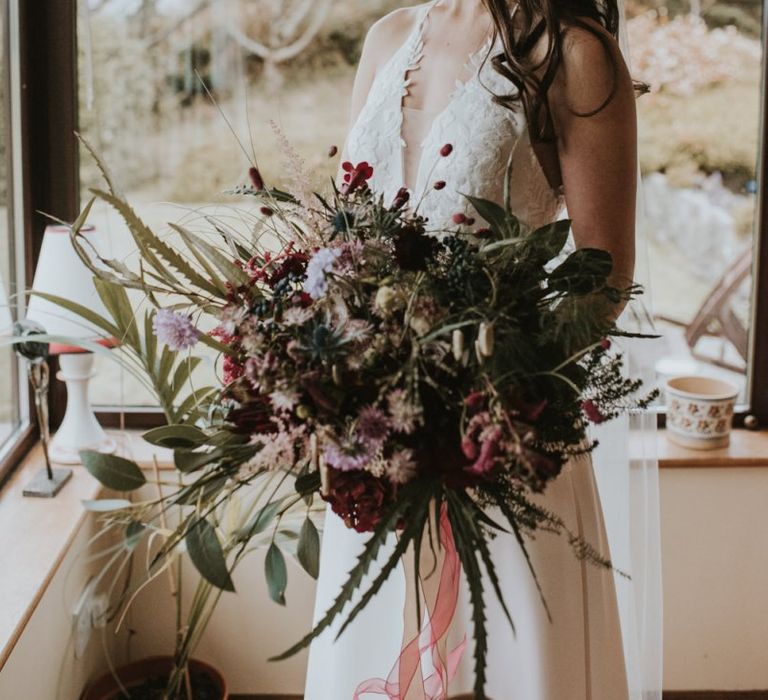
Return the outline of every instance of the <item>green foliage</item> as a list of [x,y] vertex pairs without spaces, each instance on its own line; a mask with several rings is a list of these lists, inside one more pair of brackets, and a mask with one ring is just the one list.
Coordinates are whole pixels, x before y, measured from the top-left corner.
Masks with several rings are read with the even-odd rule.
[[286,603],[285,596],[285,592],[287,585],[287,570],[284,557],[280,549],[273,542],[267,551],[265,562],[265,573],[269,594],[272,600],[277,603],[284,606]]
[[146,483],[146,479],[140,467],[134,462],[118,456],[91,451],[82,451],[80,455],[81,460],[86,469],[102,484],[108,488],[116,491],[125,492],[135,491]]
[[301,565],[304,569],[312,578],[317,579],[319,574],[320,544],[320,539],[318,531],[311,519],[308,516],[304,521],[300,531],[297,552],[297,557]]
[[204,579],[219,589],[231,592],[235,590],[227,565],[223,550],[215,529],[206,518],[199,518],[193,521],[186,534],[185,541],[190,558],[195,567]]

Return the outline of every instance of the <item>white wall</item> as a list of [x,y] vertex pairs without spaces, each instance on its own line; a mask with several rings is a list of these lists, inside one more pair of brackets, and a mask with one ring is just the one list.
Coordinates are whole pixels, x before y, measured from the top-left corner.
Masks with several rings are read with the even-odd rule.
[[[88,542],[96,530],[95,518],[90,516],[77,534],[67,555],[57,570],[0,674],[0,699],[5,700],[76,700],[89,680],[104,673],[108,665],[100,632],[95,631],[83,658],[75,660],[71,634],[73,609],[89,579],[98,568],[98,564],[89,561],[85,554]],[[105,644],[118,664],[124,659],[124,638],[117,638],[110,632],[106,632]],[[3,561],[2,569],[12,569],[13,561]]]
[[665,617],[665,689],[678,689],[743,690],[768,689],[768,468],[661,470],[662,539]]

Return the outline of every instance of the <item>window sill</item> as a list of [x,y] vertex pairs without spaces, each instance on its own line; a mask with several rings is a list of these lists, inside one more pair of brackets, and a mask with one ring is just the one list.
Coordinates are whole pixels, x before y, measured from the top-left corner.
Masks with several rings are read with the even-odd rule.
[[696,450],[682,447],[673,443],[667,438],[665,430],[659,429],[657,437],[657,453],[660,469],[697,468],[759,467],[768,468],[768,431],[751,431],[743,429],[733,430],[731,437],[731,442],[728,447],[712,450]]
[[[82,466],[74,465],[72,477],[55,499],[23,498],[22,492],[25,485],[44,465],[42,450],[38,443],[31,451],[0,492],[0,551],[7,568],[0,580],[0,669],[4,666],[31,616],[61,564],[78,531],[87,516],[81,501],[97,498],[103,488]],[[151,468],[155,456],[163,467],[173,466],[168,451],[154,448],[143,441],[140,432],[132,433],[111,433],[118,443],[119,453],[135,460],[143,467]]]
[[[44,464],[41,447],[36,445],[13,476],[0,492],[0,549],[4,561],[12,563],[12,575],[7,571],[0,579],[0,664],[1,670],[62,561],[87,514],[82,507],[82,501],[98,497],[103,488],[80,466],[73,467],[74,476],[54,501],[21,497],[23,487]],[[676,446],[667,440],[664,431],[660,429],[657,444],[660,467],[664,469],[734,467],[768,467],[768,432],[734,431],[730,447],[711,451],[697,451]],[[156,458],[160,469],[173,469],[172,452],[154,447],[142,440],[140,430],[113,434],[119,445],[119,452],[148,469],[152,469]]]

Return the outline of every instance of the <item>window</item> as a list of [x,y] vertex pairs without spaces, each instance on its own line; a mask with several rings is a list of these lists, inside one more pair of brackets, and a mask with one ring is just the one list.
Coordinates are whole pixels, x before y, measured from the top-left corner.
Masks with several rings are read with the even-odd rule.
[[[331,175],[332,164],[323,156],[329,144],[341,144],[346,126],[348,97],[364,31],[382,14],[410,2],[398,0],[321,0],[311,3],[283,0],[266,5],[252,0],[218,3],[192,3],[170,0],[80,0],[78,29],[80,128],[104,157],[143,218],[162,230],[166,221],[194,223],[203,206],[222,211],[229,201],[217,193],[243,180],[247,163],[229,125],[249,149],[254,140],[262,169],[271,174],[284,172],[284,157],[268,120],[274,118],[313,173],[314,185]],[[629,4],[634,76],[651,84],[651,93],[640,99],[640,156],[645,188],[645,231],[649,241],[655,310],[666,341],[657,365],[660,375],[693,372],[725,376],[740,386],[742,404],[768,424],[768,341],[754,330],[768,325],[768,264],[758,262],[768,256],[768,241],[759,209],[763,198],[762,155],[765,59],[761,35],[763,8],[757,0],[642,0]],[[148,407],[153,401],[114,366],[100,361],[103,380],[94,384],[94,400],[105,406]],[[133,247],[116,215],[99,206],[92,221],[107,233],[112,256],[130,258]],[[79,172],[82,197],[99,180],[92,162],[83,156]],[[210,90],[230,124],[209,101],[204,85]]]
[[[23,268],[24,238],[18,225],[20,185],[16,178],[18,171],[18,119],[19,49],[17,28],[18,16],[15,3],[5,1],[0,3],[0,337],[11,335],[19,301],[17,292],[24,287],[24,273]],[[12,348],[6,345],[0,348],[0,482],[4,476],[14,451],[22,438],[27,418],[26,382],[20,381],[20,364]]]
[[750,332],[753,310],[758,200],[758,178],[763,58],[761,2],[714,0],[690,3],[677,0],[656,0],[633,5],[635,15],[628,23],[635,76],[651,85],[651,93],[639,99],[640,155],[644,186],[644,229],[649,242],[655,309],[666,346],[657,366],[662,375],[700,373],[724,377],[739,386],[741,403],[749,404],[750,372]]

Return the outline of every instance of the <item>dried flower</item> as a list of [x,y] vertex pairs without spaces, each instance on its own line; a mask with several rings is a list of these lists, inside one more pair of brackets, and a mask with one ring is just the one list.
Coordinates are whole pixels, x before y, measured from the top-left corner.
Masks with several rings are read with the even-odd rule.
[[328,157],[331,158],[335,157],[338,153],[338,147],[335,145],[331,145],[328,150]]
[[453,145],[449,143],[446,143],[440,150],[440,155],[443,157],[448,157],[453,151]]
[[399,296],[396,291],[391,287],[384,285],[377,290],[374,301],[374,308],[386,315],[390,313],[399,306]]
[[457,213],[452,216],[452,220],[454,224],[458,225],[462,225],[467,223],[468,219],[465,214],[461,213]]
[[399,210],[403,208],[409,201],[411,196],[410,192],[407,188],[403,187],[398,190],[398,192],[393,200],[392,209]]
[[442,180],[441,180],[434,182],[433,188],[438,191],[443,190],[446,186],[446,182]]
[[409,449],[404,449],[394,453],[390,459],[387,470],[387,475],[392,483],[398,485],[403,485],[414,479],[418,472],[418,467],[414,459],[413,451]]
[[341,471],[360,471],[364,470],[372,458],[372,456],[364,445],[357,443],[341,446],[335,443],[330,443],[324,448],[322,458],[328,466]]
[[340,251],[336,249],[326,248],[322,248],[316,252],[309,262],[306,269],[306,278],[303,289],[307,293],[314,299],[320,299],[327,293],[328,289],[327,275],[332,271],[335,263],[340,255]]
[[357,431],[359,436],[365,444],[378,446],[385,441],[389,434],[391,429],[391,425],[390,421],[384,412],[373,406],[369,406],[362,409],[358,415],[357,426]]
[[262,206],[260,209],[261,214],[266,217],[272,217],[275,213],[273,209],[267,206]]
[[595,424],[599,424],[604,422],[606,418],[599,409],[597,405],[591,400],[587,400],[582,403],[582,409],[589,420]]
[[253,186],[254,190],[259,191],[263,191],[265,188],[265,184],[262,176],[258,168],[254,167],[249,168],[249,177]]
[[600,342],[600,347],[604,350],[606,351],[611,349],[612,345],[611,339],[605,338]]
[[347,161],[342,164],[342,168],[345,172],[343,179],[345,184],[343,190],[345,194],[351,195],[361,186],[365,184],[373,175],[373,169],[368,162],[362,161],[355,166],[351,162]]
[[421,409],[410,400],[406,391],[402,389],[397,389],[390,392],[387,398],[388,407],[392,428],[397,432],[408,434],[412,433],[420,422],[422,417]]
[[453,356],[456,362],[461,362],[464,354],[465,345],[464,340],[464,335],[462,329],[454,329],[452,333],[452,350]]
[[484,357],[490,357],[493,355],[494,347],[494,329],[493,324],[482,322],[479,327],[478,338],[478,346],[480,351]]
[[172,350],[177,352],[189,349],[196,345],[201,334],[194,326],[190,316],[175,312],[169,309],[161,309],[156,312],[153,321],[153,332],[160,342],[164,343]]

